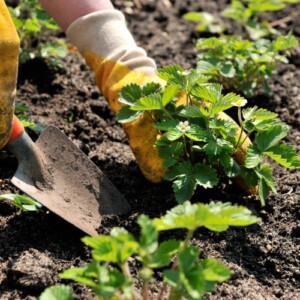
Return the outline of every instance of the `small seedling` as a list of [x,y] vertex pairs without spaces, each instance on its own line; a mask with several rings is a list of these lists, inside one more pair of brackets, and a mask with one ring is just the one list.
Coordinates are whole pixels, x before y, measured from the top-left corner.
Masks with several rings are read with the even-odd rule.
[[[170,65],[158,70],[158,76],[167,82],[164,88],[158,84],[150,83],[143,86],[131,84],[122,89],[119,101],[126,105],[120,109],[117,115],[119,122],[126,123],[138,118],[145,113],[149,114],[154,121],[154,126],[158,131],[159,137],[155,145],[163,161],[163,165],[166,171],[164,178],[172,182],[176,200],[181,203],[191,198],[197,186],[204,188],[211,188],[217,185],[223,176],[231,178],[242,177],[248,186],[258,186],[261,204],[265,205],[265,200],[270,190],[276,192],[275,184],[270,166],[264,159],[268,157],[285,167],[291,169],[300,167],[300,161],[293,147],[281,142],[288,134],[288,126],[279,120],[276,114],[264,109],[256,107],[241,109],[248,101],[242,97],[234,93],[223,94],[223,86],[215,83],[209,83],[207,78],[198,69],[185,70],[177,65]],[[232,120],[220,117],[223,112],[237,106],[237,117],[239,125]],[[248,137],[252,137],[253,145],[249,146],[244,161],[239,158],[241,149],[245,147]]]
[[[54,20],[48,16],[44,9],[40,5],[38,0],[23,0],[15,7],[9,7],[9,10],[20,37],[21,44],[20,53],[20,64],[36,57],[43,57],[51,63],[55,65],[60,65],[59,57],[64,57],[67,53],[67,47],[65,41],[59,38],[53,37],[53,33],[60,29]],[[48,42],[44,41],[50,37],[52,41]]]
[[298,0],[232,0],[229,6],[226,7],[221,13],[221,17],[218,17],[207,12],[188,12],[182,16],[185,20],[197,23],[196,30],[202,32],[208,32],[214,34],[221,34],[230,29],[225,26],[224,18],[230,19],[234,21],[235,31],[238,31],[241,36],[246,36],[251,40],[255,40],[272,36],[280,35],[279,31],[275,29],[276,25],[282,22],[291,20],[291,16],[282,19],[271,23],[262,17],[262,14],[268,12],[272,12],[281,10],[285,8],[287,4],[297,3],[300,1]]
[[253,42],[252,41],[233,36],[223,36],[218,38],[214,37],[198,40],[196,46],[201,51],[198,57],[197,67],[199,71],[206,75],[211,77],[215,81],[222,83],[224,87],[227,91],[233,90],[243,94],[247,97],[252,97],[256,95],[258,87],[259,89],[262,85],[264,94],[270,94],[269,82],[273,73],[277,68],[280,63],[288,63],[287,55],[289,50],[298,45],[297,39],[290,33],[285,36],[279,36],[273,41],[266,39],[260,39]]
[[[230,278],[230,270],[223,264],[213,259],[199,259],[200,251],[190,243],[196,228],[204,227],[212,231],[221,232],[226,230],[231,226],[246,226],[257,223],[260,219],[252,215],[247,208],[226,203],[214,202],[207,204],[193,204],[186,202],[168,211],[166,215],[152,220],[144,215],[138,216],[138,223],[140,227],[140,237],[136,238],[124,228],[114,228],[109,236],[103,235],[95,237],[86,237],[82,239],[84,243],[92,248],[92,262],[86,267],[68,269],[59,276],[63,279],[73,280],[91,288],[100,299],[181,299],[183,298],[200,300],[205,292],[213,291],[216,283],[225,281]],[[173,239],[159,242],[159,231],[182,229],[188,231],[184,240]],[[163,273],[163,283],[159,288],[159,293],[155,296],[150,293],[150,285],[158,269]],[[136,259],[141,266],[137,272],[138,280],[142,282],[142,289],[138,292],[135,288],[136,281],[132,275],[129,265],[131,259]],[[51,287],[51,292],[55,288],[57,293],[65,287]],[[68,294],[58,299],[63,300],[70,299]],[[40,300],[47,300],[44,295],[50,293],[46,290]]]
[[42,206],[41,204],[37,202],[30,198],[24,196],[13,194],[3,194],[5,195],[0,195],[0,199],[4,200],[8,200],[16,207],[24,211],[38,211]]
[[255,40],[272,35],[281,35],[267,20],[261,20],[261,14],[265,12],[271,12],[281,10],[285,8],[286,4],[293,3],[297,3],[300,1],[298,0],[239,0],[232,0],[230,5],[221,13],[225,17],[233,20],[243,28],[244,28],[250,39]]
[[185,20],[197,23],[196,30],[202,32],[207,32],[215,34],[218,33],[223,33],[226,28],[222,23],[219,18],[207,12],[190,12],[185,14],[184,13],[183,17]]
[[[288,63],[289,50],[297,46],[299,41],[290,33],[283,35],[273,28],[280,21],[271,23],[261,19],[262,12],[270,12],[283,9],[287,3],[298,3],[300,0],[232,0],[230,5],[222,13],[223,17],[231,19],[235,21],[234,30],[239,35],[228,35],[230,30],[226,29],[221,19],[204,12],[190,12],[184,15],[184,19],[198,23],[196,30],[209,32],[215,36],[208,38],[202,38],[197,41],[196,46],[200,51],[199,55],[198,68],[205,74],[210,76],[212,81],[221,83],[227,91],[234,91],[242,94],[249,98],[257,94],[258,88],[267,95],[271,92],[269,82],[274,71],[280,63]],[[292,19],[290,15],[282,20]],[[227,31],[227,35],[223,34]]]

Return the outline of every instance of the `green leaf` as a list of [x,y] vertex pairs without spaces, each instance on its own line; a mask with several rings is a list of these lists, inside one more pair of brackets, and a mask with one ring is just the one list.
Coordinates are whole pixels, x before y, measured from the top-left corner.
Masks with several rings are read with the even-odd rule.
[[221,165],[223,166],[225,172],[228,177],[235,177],[239,175],[240,173],[240,167],[238,163],[227,153],[221,153],[219,157]]
[[173,129],[179,124],[179,120],[171,119],[173,120],[162,120],[161,122],[157,122],[152,126],[155,128],[163,131],[167,131],[171,129]]
[[270,189],[269,187],[263,178],[262,177],[259,181],[258,188],[258,193],[262,208],[263,206],[264,208],[266,201],[266,199],[269,193]]
[[23,104],[16,102],[15,105],[15,114],[24,113],[22,112],[27,112],[31,109],[29,107]]
[[165,174],[165,180],[173,180],[173,187],[175,194],[176,200],[180,203],[190,199],[193,194],[197,184],[205,188],[211,188],[218,183],[218,180],[216,171],[208,166],[198,163],[193,165],[189,162],[184,162],[178,164],[171,167],[168,173]]
[[295,149],[291,146],[283,143],[283,144],[276,145],[267,149],[264,153],[265,154],[271,158],[284,167],[292,169],[300,167],[300,160],[298,155],[297,154]]
[[219,68],[220,68],[219,70],[221,75],[228,78],[232,78],[236,75],[236,71],[234,66],[232,62],[228,61],[226,61],[220,65]]
[[252,106],[254,107],[250,107],[243,109],[242,110],[242,115],[245,121],[248,120],[253,119],[256,111],[257,111],[258,107],[256,106]]
[[85,285],[92,288],[97,295],[102,298],[109,299],[121,290],[125,293],[128,293],[128,285],[130,286],[131,282],[125,279],[124,275],[117,269],[111,267],[109,268],[105,265],[100,265],[97,261],[92,261],[87,267],[79,268],[72,268],[65,270],[61,275],[60,273],[60,278],[65,279],[72,280]]
[[271,112],[265,109],[259,108],[261,109],[257,109],[254,114],[254,118],[257,120],[261,120],[265,121],[266,120],[270,120],[275,118],[279,115],[278,114]]
[[196,69],[191,69],[187,72],[186,79],[186,89],[187,93],[190,93],[196,85],[200,85],[206,83],[208,83],[207,82],[209,78],[201,73],[200,70]]
[[281,35],[277,37],[277,38],[274,42],[273,40],[273,44],[276,50],[281,51],[291,48],[293,48],[297,46],[298,45],[298,41],[295,36],[290,33],[289,33],[285,36]]
[[0,195],[0,199],[8,200],[12,201],[12,204],[16,207],[24,211],[38,211],[42,206],[41,204],[30,198],[24,196],[13,194],[3,194],[5,195]]
[[207,205],[201,203],[193,204],[187,201],[180,205],[178,205],[166,213],[166,215],[159,218],[154,219],[154,224],[159,232],[160,231],[176,229],[181,229],[194,230],[200,227],[224,226],[224,230],[228,228],[228,226],[247,226],[259,222],[260,219],[252,215],[250,210],[242,206],[232,205],[230,203],[212,202]]
[[215,103],[218,99],[219,95],[216,91],[212,89],[207,86],[196,86],[193,90],[191,94],[195,97],[197,97],[203,100],[207,101],[211,103]]
[[243,166],[241,168],[241,175],[245,181],[245,184],[249,186],[254,186],[254,187],[258,185],[259,178],[258,177],[254,170],[255,169],[248,169]]
[[199,22],[202,21],[203,17],[203,14],[198,12],[189,12],[183,15],[183,17],[184,20],[195,22]]
[[188,273],[195,265],[195,263],[200,254],[200,252],[197,248],[193,246],[189,246],[184,249],[183,250],[179,255],[178,257],[178,261],[180,266],[181,271],[185,272],[183,273]]
[[238,128],[237,124],[233,121],[220,119],[213,119],[209,121],[209,128],[214,130],[217,133],[214,133],[218,136],[220,133],[223,138],[224,139],[228,139],[226,138],[230,137],[232,138],[236,136],[236,131],[237,133]]
[[288,134],[289,128],[287,125],[276,125],[264,131],[258,132],[256,136],[256,140],[257,148],[262,152],[266,151],[269,148],[276,145],[276,144]]
[[43,45],[41,46],[40,51],[42,57],[54,56],[63,58],[64,57],[68,54],[68,51],[67,46],[63,40],[55,40],[55,42],[51,42]]
[[127,123],[137,119],[141,116],[143,112],[141,111],[135,111],[131,110],[129,106],[124,106],[118,111],[116,115],[118,122],[122,123]]
[[221,139],[217,139],[215,140],[212,139],[208,140],[207,144],[205,144],[203,148],[205,152],[208,156],[218,156],[223,152],[232,152],[233,148],[233,145],[225,140]]
[[73,294],[71,288],[65,285],[55,285],[48,288],[40,295],[39,300],[72,300],[73,298]]
[[[99,273],[101,273],[100,268],[101,268],[99,264],[95,262],[92,262],[91,264],[85,267],[82,267],[78,268],[72,267],[63,271],[63,272],[59,274],[60,279],[72,280],[85,285],[94,289],[98,288],[97,287],[97,282],[94,280],[97,279]],[[106,277],[106,274],[102,274],[102,277],[105,281]]]
[[208,135],[207,131],[202,129],[200,126],[193,124],[191,124],[190,127],[190,129],[184,133],[187,137],[194,141],[204,141],[206,140]]
[[263,155],[256,146],[252,145],[250,145],[247,149],[245,164],[245,167],[251,169],[249,168],[254,168],[259,165],[262,161],[263,157]]
[[167,145],[164,141],[166,137],[161,137],[156,143],[155,145],[158,149],[159,156],[163,159],[163,164],[164,168],[168,168],[177,163],[179,160],[184,151],[184,148],[183,143],[179,142],[175,143],[170,143],[170,141],[167,141]]
[[159,268],[167,266],[171,263],[171,259],[178,251],[182,243],[182,241],[176,240],[167,240],[169,241],[162,242],[159,246],[156,252],[154,252],[151,259],[149,263],[149,267],[154,268]]
[[282,10],[285,6],[283,2],[284,1],[272,0],[264,0],[258,1],[252,0],[249,4],[249,8],[253,11],[264,12],[269,11],[273,11]]
[[179,115],[180,116],[187,118],[203,118],[204,116],[202,112],[198,106],[190,105],[192,106],[187,106],[180,110]]
[[[193,174],[184,174],[186,175],[177,176],[172,185],[176,200],[178,203],[182,203],[185,201],[189,200],[192,196],[196,188],[197,184],[196,185],[196,180]],[[174,166],[170,167],[174,169]]]
[[[200,253],[196,247],[191,246],[186,248],[178,255],[178,263],[180,272],[181,284],[184,288],[189,296],[193,299],[200,299],[205,291],[205,282],[202,269],[198,267],[198,257]],[[179,287],[180,289],[180,284]],[[177,289],[178,291],[178,286]]]
[[157,73],[160,78],[168,82],[168,84],[177,85],[181,86],[179,87],[184,87],[186,82],[185,77],[185,72],[183,68],[181,66],[177,65],[169,65],[167,66],[166,66],[157,70]]
[[264,179],[265,182],[274,193],[277,193],[276,188],[276,184],[272,174],[272,170],[270,166],[268,165],[264,165],[258,170],[256,169],[255,171],[258,177],[262,179]]
[[179,90],[179,86],[177,85],[168,85],[164,90],[162,96],[161,103],[162,101],[162,106],[164,107],[178,94]]
[[173,141],[177,140],[183,136],[184,134],[185,133],[181,131],[176,128],[171,128],[167,133],[167,138],[169,141]]
[[210,49],[215,49],[221,45],[222,45],[222,41],[218,38],[214,37],[210,38],[202,38],[197,40],[197,44],[196,45],[197,49],[201,50]]
[[218,184],[219,179],[218,179],[216,170],[212,168],[209,166],[199,163],[198,163],[194,165],[194,174],[197,184],[205,188],[211,188],[216,185]]
[[213,116],[222,111],[226,110],[230,108],[237,102],[241,100],[244,100],[244,97],[237,95],[233,93],[228,93],[223,97],[221,98],[212,105],[212,116]]
[[205,280],[209,281],[220,282],[230,279],[231,273],[230,269],[228,268],[223,264],[215,260],[211,259],[205,259],[201,262],[202,270],[203,268],[203,273]]
[[142,88],[138,85],[133,83],[125,86],[121,89],[119,102],[124,103],[122,104],[132,105],[139,99],[142,97]]
[[155,227],[149,217],[148,217],[144,215],[140,215],[138,218],[138,221],[137,221],[141,228],[141,232],[139,241],[140,247],[141,247],[146,249],[148,253],[152,253],[157,249],[158,245],[158,233],[155,228]]
[[142,96],[148,96],[152,94],[161,93],[162,89],[161,85],[158,83],[152,82],[147,83],[146,85],[142,86]]
[[116,263],[120,264],[124,262],[137,251],[139,245],[136,241],[132,235],[122,228],[115,227],[111,232],[111,235],[109,236],[102,235],[94,237],[85,237],[82,239],[85,244],[93,248],[92,254],[94,259],[98,261],[107,261]]
[[153,110],[160,110],[163,108],[162,103],[161,95],[159,93],[155,93],[141,98],[133,104],[130,108],[132,110],[138,111]]
[[197,69],[200,73],[207,74],[212,74],[216,75],[217,73],[217,68],[216,66],[212,64],[207,61],[203,60],[199,60],[197,63]]
[[22,124],[24,128],[31,128],[31,129],[35,127],[37,125],[29,119],[30,118],[21,114],[19,114],[18,117]]
[[33,18],[31,19],[26,19],[25,23],[24,24],[23,29],[35,34],[36,33],[38,33],[41,29],[41,27],[37,19]]
[[180,274],[179,272],[175,270],[170,269],[168,270],[164,270],[163,273],[164,277],[164,281],[166,281],[170,286],[170,287],[174,288],[178,288],[178,287],[180,283]]

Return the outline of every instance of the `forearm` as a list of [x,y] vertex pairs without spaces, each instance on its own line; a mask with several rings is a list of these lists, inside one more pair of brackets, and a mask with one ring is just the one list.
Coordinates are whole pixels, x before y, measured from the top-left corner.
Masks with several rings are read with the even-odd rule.
[[112,9],[114,8],[110,0],[62,0],[39,0],[41,4],[52,18],[54,18],[59,25],[64,31],[68,28],[71,23],[80,17],[88,14],[94,12],[107,9]]
[[[125,85],[134,83],[143,85],[150,81],[158,81],[156,74],[156,65],[153,59],[148,57],[146,51],[138,46],[126,25],[125,19],[122,13],[117,10],[107,9],[102,11],[98,11],[79,18],[72,23],[68,28],[66,32],[69,41],[76,46],[85,59],[87,63],[94,72],[97,85],[109,103],[112,110],[117,113],[122,105],[118,100],[120,91]],[[157,150],[152,146],[155,144],[158,132],[152,125],[153,121],[149,114],[143,114],[140,118],[135,121],[122,125],[128,137],[131,149],[141,170],[147,179],[153,182],[161,182],[164,171],[161,160],[158,155]]]
[[127,28],[123,14],[119,11],[115,10],[105,10],[96,12],[80,18],[71,24],[66,32],[70,42],[75,45],[80,52],[85,57],[87,63],[95,73],[96,81],[101,91],[108,100],[113,111],[117,112],[121,105],[117,100],[121,88],[125,85],[131,83],[138,83],[143,84],[155,75],[156,67],[155,62],[147,56],[145,50],[137,46],[131,34]]

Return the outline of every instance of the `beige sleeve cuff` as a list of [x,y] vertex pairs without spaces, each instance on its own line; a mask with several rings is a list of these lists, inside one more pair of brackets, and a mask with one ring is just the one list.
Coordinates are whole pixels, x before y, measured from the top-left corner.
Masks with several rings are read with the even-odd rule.
[[119,10],[105,10],[101,11],[98,11],[79,18],[72,23],[67,30],[66,33],[69,40],[79,51],[83,56],[86,51],[91,52],[102,58],[117,62],[126,65],[129,69],[141,72],[150,77],[154,76],[156,68],[156,65],[153,59],[149,58],[145,50],[137,46],[131,34],[127,28],[124,15]]

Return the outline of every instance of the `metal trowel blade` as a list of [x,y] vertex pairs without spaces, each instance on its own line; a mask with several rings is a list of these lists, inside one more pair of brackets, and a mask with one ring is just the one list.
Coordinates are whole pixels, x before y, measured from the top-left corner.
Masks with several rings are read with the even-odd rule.
[[128,212],[130,208],[128,203],[117,189],[98,167],[79,149],[55,126],[50,125],[43,132],[35,143],[37,151],[39,151],[44,162],[43,167],[43,173],[47,173],[51,179],[47,184],[40,185],[32,180],[29,174],[18,167],[17,171],[12,179],[12,183],[21,190],[28,195],[56,214],[82,230],[89,235],[97,235],[97,230],[100,226],[103,215],[120,214],[124,214]]

